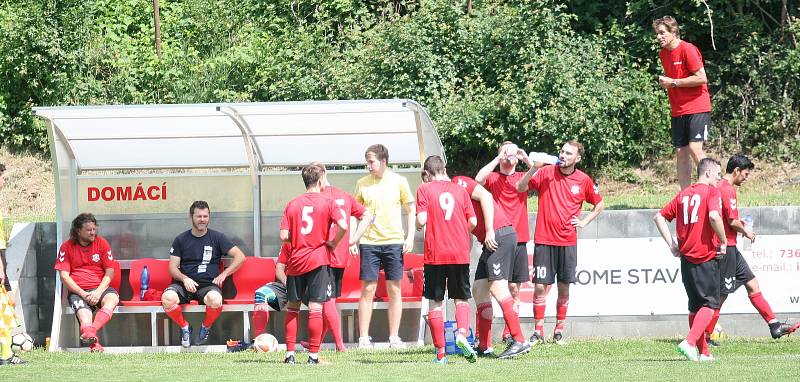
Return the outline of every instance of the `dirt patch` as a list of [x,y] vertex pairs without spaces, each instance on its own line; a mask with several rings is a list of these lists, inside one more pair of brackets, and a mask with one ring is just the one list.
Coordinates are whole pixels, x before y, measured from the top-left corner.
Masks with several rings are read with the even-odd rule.
[[54,182],[51,163],[49,159],[42,156],[19,154],[11,154],[4,148],[0,148],[0,163],[5,164],[6,168],[5,176],[7,180],[5,185],[0,191],[0,211],[6,219],[15,220],[51,220],[55,218],[55,199]]

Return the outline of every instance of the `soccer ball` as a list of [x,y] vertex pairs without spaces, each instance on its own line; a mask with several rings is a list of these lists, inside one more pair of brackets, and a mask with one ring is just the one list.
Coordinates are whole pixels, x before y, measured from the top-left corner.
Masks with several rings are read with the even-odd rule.
[[718,342],[724,338],[725,336],[723,329],[719,323],[717,323],[714,328],[712,332],[710,337],[712,341]]
[[11,347],[13,351],[18,352],[27,352],[33,350],[33,339],[26,333],[19,333],[12,336]]
[[275,352],[278,348],[278,341],[272,334],[265,333],[256,337],[253,341],[252,347],[258,352]]

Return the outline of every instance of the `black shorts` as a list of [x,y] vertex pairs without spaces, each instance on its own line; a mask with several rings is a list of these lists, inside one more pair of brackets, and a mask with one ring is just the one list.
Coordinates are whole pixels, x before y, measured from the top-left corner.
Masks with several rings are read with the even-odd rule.
[[534,250],[534,272],[532,280],[535,284],[543,284],[550,285],[555,283],[557,275],[558,282],[565,283],[575,283],[577,280],[576,272],[577,262],[577,246],[557,246],[542,244],[536,244]]
[[[88,309],[92,311],[96,311],[102,305],[102,301],[106,295],[111,294],[116,294],[118,297],[119,293],[113,288],[109,286],[103,293],[100,298],[97,304],[91,305],[84,299],[78,295],[74,293],[68,293],[68,301],[73,310],[77,313],[79,309]],[[93,292],[96,288],[85,290],[88,292]]]
[[720,277],[719,264],[717,260],[712,260],[698,264],[694,264],[681,257],[681,269],[682,279],[688,298],[688,306],[689,312],[697,312],[700,308],[705,307],[713,309],[719,309],[720,305]]
[[325,302],[333,296],[333,286],[331,280],[331,275],[327,266],[323,265],[302,275],[292,276],[287,276],[287,297],[289,301],[296,301]]
[[721,278],[720,289],[720,294],[732,294],[742,285],[755,278],[755,277],[748,264],[736,246],[728,246],[725,254],[719,265]]
[[511,262],[511,271],[510,269],[511,277],[508,282],[515,283],[521,283],[528,282],[530,279],[528,259],[527,248],[527,243],[517,243]]
[[8,271],[7,264],[5,256],[5,249],[0,249],[0,261],[2,261],[2,264],[5,275],[3,282],[3,284],[5,287],[6,291],[12,291],[8,274]]
[[671,118],[671,125],[672,141],[673,147],[678,148],[688,146],[689,142],[707,141],[708,137],[708,132],[711,126],[711,115],[708,111],[704,113],[688,114]]
[[204,300],[205,296],[210,292],[215,291],[221,295],[223,294],[221,290],[216,284],[199,284],[197,287],[196,292],[192,293],[187,291],[182,283],[172,283],[166,288],[164,292],[171,290],[177,294],[179,298],[179,304],[186,304],[195,299],[200,305],[205,305]]
[[446,287],[449,298],[454,299],[466,300],[472,297],[470,288],[469,275],[469,264],[452,264],[438,265],[424,264],[424,289],[423,294],[425,298],[435,301],[443,301]]
[[287,293],[286,286],[282,283],[278,281],[274,281],[266,284],[255,291],[254,298],[255,304],[268,304],[273,310],[278,311],[284,310],[287,300]]
[[330,276],[330,280],[333,287],[333,293],[331,297],[336,298],[341,297],[342,284],[344,273],[345,268],[341,268],[329,267]]
[[496,251],[489,251],[485,246],[477,264],[475,276],[475,280],[488,279],[489,281],[502,280],[508,280],[511,274],[512,259],[514,258],[517,245],[516,232],[512,226],[508,226],[495,230],[495,236],[498,246]]
[[401,280],[403,276],[403,244],[372,245],[364,244],[359,245],[360,255],[360,280],[367,281],[377,281],[379,277],[379,270],[383,267],[385,274],[386,280]]

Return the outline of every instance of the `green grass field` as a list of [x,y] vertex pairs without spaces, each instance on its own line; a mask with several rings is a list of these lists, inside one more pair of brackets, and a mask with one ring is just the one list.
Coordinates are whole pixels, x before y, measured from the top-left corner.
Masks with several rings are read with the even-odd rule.
[[684,360],[676,352],[678,338],[658,339],[609,339],[575,340],[564,346],[547,344],[536,347],[531,353],[511,360],[481,359],[475,364],[469,364],[459,356],[449,356],[450,363],[446,365],[432,365],[433,349],[429,347],[397,351],[350,351],[346,353],[323,352],[321,357],[331,365],[313,366],[305,365],[306,355],[298,352],[298,365],[282,365],[283,353],[198,354],[194,353],[128,354],[50,353],[39,351],[24,354],[30,364],[11,367],[0,367],[0,381],[124,381],[145,380],[168,381],[282,381],[295,380],[314,381],[347,380],[378,381],[400,380],[471,381],[572,380],[672,380],[703,379],[747,381],[754,380],[774,380],[797,381],[800,377],[800,338],[791,337],[775,341],[765,338],[744,338],[726,339],[721,347],[711,350],[718,360],[708,363],[694,363]]

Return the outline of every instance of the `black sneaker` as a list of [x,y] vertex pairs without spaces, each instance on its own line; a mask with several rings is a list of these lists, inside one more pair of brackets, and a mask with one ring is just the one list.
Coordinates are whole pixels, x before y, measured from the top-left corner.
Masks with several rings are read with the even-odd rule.
[[511,335],[506,335],[508,336],[503,337],[502,341],[506,346],[510,346],[514,344],[515,341]]
[[717,341],[711,338],[710,335],[706,334],[706,342],[708,346],[713,347],[719,347],[720,345],[721,344]]
[[553,343],[563,346],[566,345],[566,341],[563,336],[562,332],[559,331],[554,333],[552,340]]
[[289,355],[285,357],[284,362],[286,364],[296,364],[294,355]]
[[240,352],[248,350],[252,347],[252,343],[243,341],[230,340],[226,343],[227,347],[227,352],[229,353]]
[[781,337],[792,333],[797,329],[797,325],[792,326],[785,322],[781,323],[782,322],[775,322],[770,324],[769,323],[770,333],[773,339],[777,339]]
[[307,364],[312,365],[317,365],[320,363],[319,358],[313,358],[310,356],[309,355],[307,362]]
[[489,358],[491,357],[495,357],[495,355],[493,347],[490,347],[486,349],[481,349],[477,344],[473,349],[478,357],[480,358],[485,357]]
[[6,359],[0,359],[0,366],[3,365],[19,365],[27,363],[28,362],[24,360],[15,354],[12,354],[12,356]]
[[206,328],[205,326],[201,325],[199,332],[198,330],[198,335],[196,340],[196,344],[201,346],[206,344],[209,338],[210,332],[210,328]]
[[516,341],[510,346],[502,353],[496,358],[501,359],[505,359],[514,357],[529,352],[531,348],[531,345],[527,343],[517,342]]
[[530,336],[529,340],[530,342],[530,346],[536,346],[534,345],[544,344],[545,342],[544,338],[537,333],[539,332],[534,331],[534,333]]

